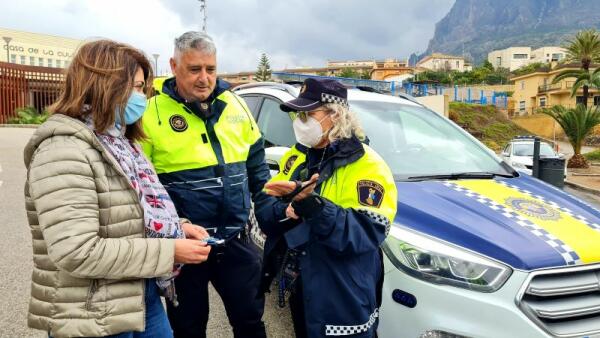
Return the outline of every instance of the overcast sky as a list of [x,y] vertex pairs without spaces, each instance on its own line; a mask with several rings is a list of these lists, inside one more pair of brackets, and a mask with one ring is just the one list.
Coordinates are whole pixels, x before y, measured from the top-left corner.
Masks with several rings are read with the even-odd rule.
[[[217,43],[218,72],[255,71],[261,52],[268,53],[273,70],[305,66],[322,67],[329,60],[352,60],[394,58],[407,58],[411,53],[424,51],[434,31],[435,25],[450,9],[455,0],[362,0],[207,0],[208,30]],[[168,59],[172,54],[173,39],[184,31],[201,29],[200,2],[195,0],[19,0],[0,2],[0,27],[83,39],[93,37],[104,37],[128,43],[142,49],[149,55],[159,53],[159,72],[168,68]]]

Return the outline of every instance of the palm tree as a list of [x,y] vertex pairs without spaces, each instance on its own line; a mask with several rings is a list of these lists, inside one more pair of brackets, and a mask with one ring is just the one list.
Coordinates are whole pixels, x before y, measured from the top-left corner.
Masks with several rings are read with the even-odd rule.
[[[589,91],[589,88],[593,88],[600,89],[600,67],[592,71],[587,71],[582,69],[576,70],[566,70],[562,72],[554,78],[553,83],[557,83],[557,82],[567,78],[576,78],[571,91],[571,97],[574,97],[579,89],[583,87],[585,92],[586,90]],[[587,106],[587,102],[584,102],[584,105]]]
[[555,106],[550,109],[542,110],[543,113],[550,116],[561,126],[574,150],[574,156],[569,159],[568,164],[568,168],[586,168],[590,165],[581,153],[581,149],[586,136],[589,134],[596,125],[600,124],[600,110],[596,107],[587,107],[579,103],[575,108],[566,108],[560,105]]
[[[584,73],[588,74],[591,63],[600,61],[600,34],[594,29],[591,29],[578,32],[573,39],[567,41],[567,43],[564,47],[567,51],[565,59],[566,62],[574,62],[581,63],[581,71],[566,70],[560,73],[553,79],[553,83],[557,83],[563,79],[571,77],[578,77]],[[587,101],[589,94],[589,85],[583,82],[583,95],[584,99],[583,103],[587,108]],[[572,92],[572,96],[576,95],[576,90]]]

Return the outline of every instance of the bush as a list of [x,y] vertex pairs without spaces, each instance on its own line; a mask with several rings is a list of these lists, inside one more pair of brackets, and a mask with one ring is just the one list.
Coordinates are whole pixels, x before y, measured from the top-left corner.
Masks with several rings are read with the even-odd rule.
[[587,153],[583,154],[583,155],[587,160],[592,161],[600,161],[600,149]]
[[23,108],[19,108],[16,110],[17,116],[9,119],[8,122],[10,124],[41,124],[46,121],[50,114],[46,111],[40,114],[34,107],[25,107]]

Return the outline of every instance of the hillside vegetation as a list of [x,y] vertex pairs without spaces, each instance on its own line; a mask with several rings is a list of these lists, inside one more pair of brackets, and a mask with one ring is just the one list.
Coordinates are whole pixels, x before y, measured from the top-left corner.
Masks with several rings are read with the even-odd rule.
[[449,109],[449,118],[462,127],[490,148],[497,152],[514,137],[518,135],[527,135],[531,133],[515,124],[505,117],[495,106],[489,105],[467,104],[468,103],[451,102]]

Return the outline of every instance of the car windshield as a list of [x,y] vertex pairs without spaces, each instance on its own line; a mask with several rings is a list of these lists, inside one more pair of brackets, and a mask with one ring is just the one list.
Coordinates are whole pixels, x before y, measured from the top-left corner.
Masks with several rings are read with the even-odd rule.
[[351,109],[356,112],[370,142],[370,146],[376,150],[388,164],[397,180],[407,180],[411,177],[429,175],[433,176],[460,173],[491,173],[505,175],[511,175],[512,171],[497,158],[475,141],[462,130],[439,115],[422,107],[392,102],[370,101],[350,101]]
[[[513,143],[513,155],[518,156],[527,156],[532,157],[533,155],[534,146],[533,142],[529,143]],[[540,156],[549,157],[557,156],[556,155],[552,148],[549,144],[541,142],[540,145]]]

